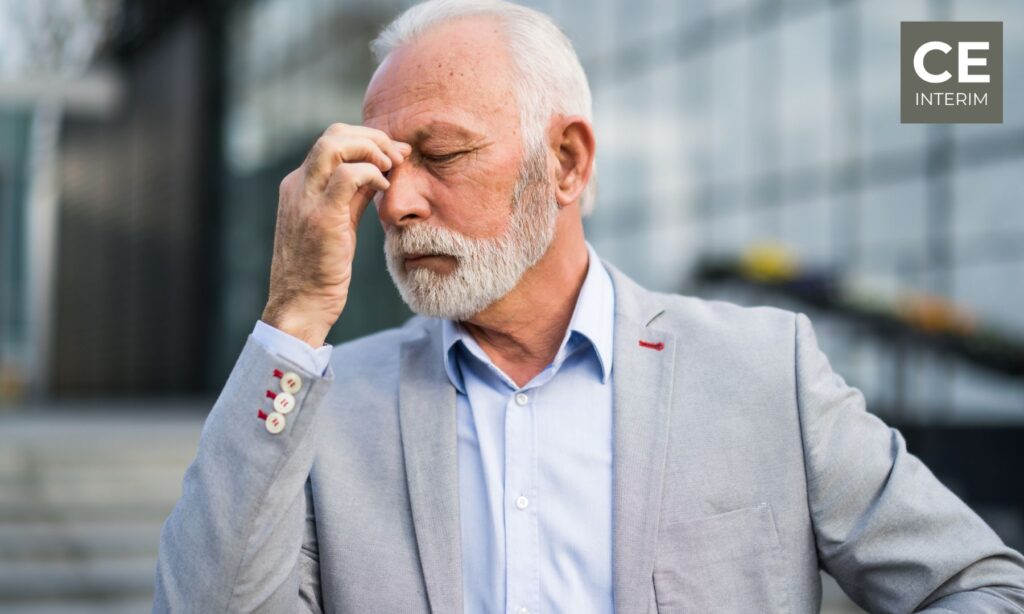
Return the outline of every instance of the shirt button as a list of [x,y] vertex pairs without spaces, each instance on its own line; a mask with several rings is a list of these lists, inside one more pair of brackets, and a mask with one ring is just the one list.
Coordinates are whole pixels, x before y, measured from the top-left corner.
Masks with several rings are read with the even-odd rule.
[[285,428],[286,420],[284,416],[277,412],[272,412],[267,416],[265,424],[267,431],[275,435],[281,432]]
[[302,385],[302,381],[300,376],[293,372],[286,372],[281,378],[281,388],[283,391],[293,395],[299,391]]
[[286,392],[281,392],[275,396],[273,404],[275,410],[281,414],[286,414],[293,410],[295,405],[295,400],[294,396]]
[[520,392],[515,395],[515,400],[518,405],[523,406],[529,402],[529,398],[527,394]]
[[521,607],[517,609],[516,614],[529,614],[529,610],[525,607]]
[[515,505],[519,510],[523,510],[529,505],[529,501],[527,497],[521,495],[515,499]]

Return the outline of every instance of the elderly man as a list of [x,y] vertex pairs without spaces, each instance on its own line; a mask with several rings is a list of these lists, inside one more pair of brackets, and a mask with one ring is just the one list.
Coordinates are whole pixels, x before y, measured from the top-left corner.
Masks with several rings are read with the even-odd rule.
[[[569,42],[544,15],[503,2],[437,0],[413,7],[385,29],[374,45],[381,63],[365,94],[364,126],[333,125],[319,138],[303,165],[282,180],[268,302],[204,428],[197,458],[186,474],[182,497],[163,529],[154,609],[208,612],[718,612],[815,612],[820,606],[819,568],[828,571],[859,604],[876,612],[1024,612],[1023,560],[905,449],[902,437],[865,411],[863,397],[831,371],[805,315],[648,292],[599,258],[585,241],[581,219],[592,204],[594,145],[587,81]],[[403,326],[332,348],[323,342],[347,301],[358,222],[372,199],[386,232],[387,266],[405,301],[419,314]]]

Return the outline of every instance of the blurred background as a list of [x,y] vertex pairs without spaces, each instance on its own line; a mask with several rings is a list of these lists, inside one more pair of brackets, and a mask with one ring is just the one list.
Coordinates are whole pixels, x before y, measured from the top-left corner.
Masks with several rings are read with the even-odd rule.
[[[865,393],[869,409],[901,429],[914,451],[1013,546],[1024,548],[1024,170],[1024,4],[1014,0],[562,0],[527,2],[554,16],[573,40],[592,83],[598,144],[599,203],[586,224],[588,238],[601,255],[650,288],[750,304],[771,304],[808,313],[836,370]],[[367,43],[408,2],[339,0],[0,0],[0,610],[7,612],[133,612],[149,610],[159,528],[179,493],[182,473],[195,452],[199,429],[265,303],[279,180],[301,162],[315,137],[331,122],[359,123],[362,94],[374,67]],[[899,22],[919,20],[1001,21],[1004,25],[1004,123],[989,125],[902,125],[899,120]],[[351,298],[329,341],[336,343],[402,322],[409,315],[386,273],[378,221],[369,215],[361,227]],[[824,611],[856,611],[829,582]]]

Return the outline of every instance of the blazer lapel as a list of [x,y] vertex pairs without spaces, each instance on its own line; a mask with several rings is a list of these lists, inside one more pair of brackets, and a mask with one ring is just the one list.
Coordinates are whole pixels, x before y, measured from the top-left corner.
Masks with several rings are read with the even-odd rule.
[[642,288],[611,265],[605,263],[614,284],[616,309],[614,341],[613,394],[613,583],[615,610],[621,612],[646,612],[651,589],[673,390],[677,340],[673,333],[651,326],[663,310],[656,295]]
[[428,333],[407,341],[402,345],[400,363],[399,416],[406,475],[416,539],[431,611],[461,614],[463,607],[456,417],[456,394],[444,371],[440,345],[440,334],[435,325]]

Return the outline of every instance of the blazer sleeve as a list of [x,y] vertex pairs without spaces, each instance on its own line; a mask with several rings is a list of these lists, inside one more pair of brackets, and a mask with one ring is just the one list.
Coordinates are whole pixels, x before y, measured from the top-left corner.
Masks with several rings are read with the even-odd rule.
[[820,564],[855,602],[870,612],[1024,612],[1024,557],[1006,546],[978,515],[936,479],[929,469],[906,449],[902,435],[865,410],[865,399],[859,390],[849,386],[831,368],[828,360],[818,346],[812,326],[805,314],[796,315],[796,390],[803,440],[809,505]]
[[[322,610],[313,508],[308,482],[314,456],[316,414],[334,377],[330,367],[319,377],[269,350],[250,336],[203,428],[196,458],[185,473],[181,497],[163,526],[160,539],[153,612],[318,612]],[[271,433],[258,413],[270,414],[274,410],[267,392],[281,393],[281,380],[274,372],[299,374],[301,386],[294,394],[294,409],[284,415],[286,425],[278,434]]]

